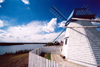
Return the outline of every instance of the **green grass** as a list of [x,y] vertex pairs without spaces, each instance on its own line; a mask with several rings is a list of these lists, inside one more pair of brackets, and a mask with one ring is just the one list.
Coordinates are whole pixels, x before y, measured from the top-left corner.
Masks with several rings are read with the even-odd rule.
[[47,59],[51,60],[51,54],[49,53],[44,53],[42,52],[40,56],[41,56]]
[[49,59],[50,61],[51,59],[51,54],[50,53],[46,53],[45,56],[45,58]]

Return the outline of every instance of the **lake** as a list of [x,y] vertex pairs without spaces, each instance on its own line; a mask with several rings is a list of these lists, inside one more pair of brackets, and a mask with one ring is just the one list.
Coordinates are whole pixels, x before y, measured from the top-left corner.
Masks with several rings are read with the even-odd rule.
[[4,54],[6,52],[16,52],[16,51],[28,49],[29,50],[30,49],[34,49],[40,47],[41,47],[46,44],[25,44],[23,45],[18,45],[6,46],[0,46],[0,55]]

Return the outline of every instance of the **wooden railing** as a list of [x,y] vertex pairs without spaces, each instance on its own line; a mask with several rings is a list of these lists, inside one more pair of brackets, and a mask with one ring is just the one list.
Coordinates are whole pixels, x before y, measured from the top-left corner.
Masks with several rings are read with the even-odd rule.
[[[55,54],[57,53],[58,54],[59,53],[60,54],[61,52],[57,52],[57,51],[61,51],[62,47],[58,47],[58,48],[54,46],[54,47],[40,47],[40,48],[35,49],[29,52],[29,64],[28,64],[28,67],[65,67],[65,65],[62,65],[55,62],[56,61],[48,60],[48,59],[46,59],[46,58],[39,56],[41,54],[41,52],[45,52],[45,53],[48,53],[49,52],[49,53],[55,53]],[[55,49],[56,50],[57,49],[57,51],[52,50],[52,49]],[[47,51],[47,49],[49,50]],[[52,49],[51,49],[52,48]]]

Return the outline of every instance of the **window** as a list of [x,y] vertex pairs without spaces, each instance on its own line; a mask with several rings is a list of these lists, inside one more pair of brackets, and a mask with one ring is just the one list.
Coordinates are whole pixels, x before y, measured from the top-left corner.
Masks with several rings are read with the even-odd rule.
[[65,45],[67,45],[67,39],[65,39]]
[[67,45],[67,42],[69,37],[65,37],[64,40],[65,38],[65,45]]

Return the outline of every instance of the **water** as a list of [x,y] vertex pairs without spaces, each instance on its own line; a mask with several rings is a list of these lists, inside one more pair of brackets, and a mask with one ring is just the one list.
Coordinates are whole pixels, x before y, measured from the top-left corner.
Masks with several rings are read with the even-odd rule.
[[26,44],[22,45],[18,45],[8,46],[0,46],[0,55],[4,54],[6,52],[16,52],[16,51],[28,49],[29,50],[30,49],[34,49],[40,47],[41,47],[45,44]]

